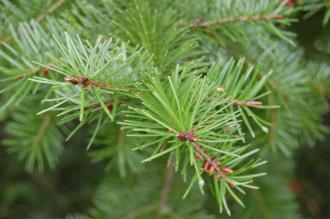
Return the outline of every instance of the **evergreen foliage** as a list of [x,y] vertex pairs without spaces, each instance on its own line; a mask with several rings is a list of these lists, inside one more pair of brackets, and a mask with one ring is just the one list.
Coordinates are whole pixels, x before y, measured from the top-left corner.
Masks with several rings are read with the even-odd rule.
[[[286,186],[288,177],[292,174],[291,160],[294,149],[302,143],[313,146],[317,140],[321,140],[329,130],[322,122],[322,116],[330,110],[327,102],[330,70],[327,62],[314,56],[308,57],[300,46],[296,36],[290,30],[290,25],[300,19],[302,13],[305,19],[324,10],[323,26],[326,26],[330,17],[329,3],[325,1],[257,0],[212,0],[208,1],[188,0],[109,0],[87,1],[46,0],[42,1],[0,0],[0,114],[6,126],[3,143],[9,153],[16,155],[30,173],[56,169],[67,149],[63,145],[75,144],[74,135],[82,136],[82,147],[86,148],[91,162],[104,162],[104,176],[96,192],[92,206],[82,212],[69,212],[67,219],[104,218],[161,218],[218,218],[222,212],[235,218],[300,218],[293,196]],[[317,52],[327,57],[330,52],[329,42],[321,36],[317,43]],[[212,203],[208,208],[205,203]]]

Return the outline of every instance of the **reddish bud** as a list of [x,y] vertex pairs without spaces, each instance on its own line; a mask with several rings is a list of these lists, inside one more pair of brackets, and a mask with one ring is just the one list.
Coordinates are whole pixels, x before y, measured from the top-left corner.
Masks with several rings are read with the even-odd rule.
[[185,132],[177,134],[176,137],[183,141],[195,142],[197,141],[197,137],[190,131],[189,132]]
[[82,85],[86,86],[84,87],[88,86],[89,78],[87,76],[83,76],[82,78],[81,76],[81,81]]
[[292,7],[293,5],[293,4],[292,0],[284,0],[285,3],[286,1],[286,6],[288,7]]
[[48,68],[44,68],[43,70],[43,74],[46,76],[48,76],[49,72]]
[[107,106],[107,108],[110,112],[113,111],[113,105],[111,104]]
[[209,160],[206,160],[203,165],[203,169],[205,170],[209,170],[209,168],[211,164]]
[[181,140],[186,140],[185,135],[184,133],[180,133],[175,136]]
[[70,76],[64,79],[66,80],[66,81],[72,84],[77,85],[78,84],[78,80]]
[[222,170],[221,171],[224,173],[233,173],[233,170],[228,167],[224,167],[220,169]]
[[197,141],[197,137],[195,136],[191,136],[190,139],[187,139],[191,142],[196,142]]

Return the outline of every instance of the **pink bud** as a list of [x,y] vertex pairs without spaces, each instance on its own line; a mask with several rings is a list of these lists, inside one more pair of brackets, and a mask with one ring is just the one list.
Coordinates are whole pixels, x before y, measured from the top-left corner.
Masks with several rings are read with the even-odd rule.
[[206,160],[203,165],[203,169],[206,170],[208,170],[210,166],[210,162]]
[[286,6],[288,7],[292,7],[293,5],[293,4],[292,0],[284,0]]
[[197,137],[195,136],[191,136],[189,139],[190,142],[196,142],[197,141]]
[[181,140],[185,140],[186,138],[184,133],[180,133],[175,136]]
[[224,167],[220,169],[222,170],[221,171],[224,173],[233,173],[233,170],[228,167]]
[[248,102],[247,100],[245,104],[249,106],[257,106],[262,105],[262,102],[257,100],[248,100]]

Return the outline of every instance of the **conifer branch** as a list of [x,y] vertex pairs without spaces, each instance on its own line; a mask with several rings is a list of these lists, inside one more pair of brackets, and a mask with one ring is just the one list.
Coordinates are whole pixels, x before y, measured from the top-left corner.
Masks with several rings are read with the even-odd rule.
[[94,87],[101,88],[112,87],[112,83],[101,82],[99,81],[92,80],[90,79],[86,76],[76,77],[70,76],[64,79],[66,80],[66,81],[74,85],[80,85],[84,87]]
[[48,76],[49,70],[48,68],[39,66],[37,66],[32,68],[28,70],[27,70],[24,72],[11,77],[5,78],[0,80],[1,82],[8,81],[14,81],[24,79],[26,77],[33,76],[41,72],[45,75],[43,76]]
[[[279,86],[276,81],[270,78],[268,81],[268,84],[271,90],[276,92],[278,94],[282,96],[283,96],[284,99],[289,100],[289,96],[285,93],[283,91]],[[265,75],[265,72],[263,71],[260,72],[262,73],[260,74]]]
[[[258,106],[264,104],[261,101],[252,99],[250,100],[244,100],[234,99],[228,102],[230,103],[242,106]],[[226,93],[226,92],[225,88],[221,87],[216,88],[217,92],[222,93]]]
[[202,159],[204,162],[203,167],[202,167],[205,172],[209,173],[209,175],[216,174],[216,178],[219,180],[223,179],[224,180],[230,185],[233,186],[235,186],[234,182],[233,182],[225,175],[228,173],[232,173],[233,171],[228,167],[224,167],[220,168],[219,165],[221,165],[221,161],[217,160],[216,160],[211,156],[206,153],[201,146],[196,144],[196,143],[191,142],[192,145],[195,149],[195,159]]
[[116,90],[129,91],[136,90],[134,91],[139,91],[139,90],[135,88],[121,87],[117,87],[117,86],[113,84],[108,82],[103,82],[89,79],[87,76],[76,77],[70,76],[64,79],[66,80],[66,81],[74,85],[79,85],[83,87],[103,88],[107,88]]
[[[102,106],[101,105],[100,103],[93,103],[84,107],[86,108],[84,109],[94,109]],[[111,100],[105,100],[104,103],[106,105],[111,105],[113,102],[112,98]]]
[[212,26],[219,25],[219,26],[228,24],[233,23],[243,22],[258,21],[280,20],[284,19],[284,16],[279,14],[274,14],[276,15],[270,14],[268,15],[262,15],[244,16],[240,16],[228,18],[218,19],[206,21],[202,22],[200,18],[197,18],[191,26],[194,27],[207,27]]
[[40,141],[41,140],[51,121],[51,116],[49,115],[47,115],[43,120],[41,124],[33,141],[32,146],[37,146]]
[[[289,100],[289,96],[285,93],[282,90],[279,86],[277,82],[274,79],[270,78],[267,81],[267,83],[272,91],[274,91],[285,98],[287,100]],[[246,60],[247,64],[254,66],[256,65],[253,61],[248,58],[249,57],[243,56],[238,54],[232,50],[228,48],[227,49],[227,50],[233,58],[234,56],[236,60],[237,59],[241,59],[243,58]],[[268,74],[266,72],[264,69],[260,69],[260,76],[263,77]],[[212,31],[211,33],[213,33]]]
[[[229,215],[233,200],[244,207],[244,203],[238,195],[248,189],[257,189],[252,180],[266,173],[253,173],[254,169],[266,163],[257,154],[259,150],[254,146],[281,146],[284,150],[299,141],[297,136],[315,139],[319,135],[318,120],[324,110],[317,108],[323,102],[314,97],[327,95],[318,84],[320,79],[314,80],[304,70],[300,71],[301,63],[293,52],[290,60],[283,56],[266,60],[265,55],[279,44],[273,45],[273,41],[281,40],[291,41],[291,35],[281,25],[287,25],[294,19],[290,3],[270,0],[239,0],[220,5],[205,3],[196,6],[196,10],[180,11],[181,3],[174,0],[170,7],[142,0],[119,3],[107,1],[88,7],[88,3],[79,5],[61,20],[39,24],[62,5],[70,6],[67,0],[52,0],[49,8],[35,17],[31,24],[22,23],[11,29],[11,35],[0,39],[0,45],[6,43],[0,55],[4,59],[1,67],[4,77],[0,82],[5,82],[0,93],[8,93],[4,98],[7,102],[6,106],[13,106],[26,99],[22,112],[13,114],[13,121],[7,130],[13,137],[5,142],[11,151],[26,159],[29,171],[36,166],[43,170],[46,163],[53,168],[63,150],[63,135],[71,126],[61,128],[58,124],[72,123],[79,118],[81,123],[69,134],[68,139],[86,124],[95,127],[88,148],[94,143],[106,146],[91,155],[96,161],[110,159],[112,165],[118,167],[121,176],[126,176],[125,166],[138,173],[139,161],[145,158],[133,151],[140,150],[149,154],[142,162],[147,162],[160,158],[168,157],[168,165],[164,173],[164,182],[154,182],[155,176],[159,176],[160,162],[147,169],[138,179],[141,186],[121,191],[122,183],[120,179],[110,180],[111,185],[118,180],[118,187],[111,187],[110,192],[101,189],[102,198],[95,203],[94,213],[101,210],[100,215],[107,214],[104,218],[117,218],[132,219],[150,215],[173,218],[207,218],[202,216],[194,216],[198,210],[195,205],[188,209],[190,198],[197,202],[193,195],[188,197],[189,193],[194,192],[196,183],[203,194],[206,178],[216,198],[220,212],[225,210]],[[188,200],[183,212],[176,202],[177,198],[176,174],[178,172],[191,181],[184,195]],[[107,34],[112,32],[118,39],[99,36],[95,43],[86,40],[95,38],[95,33]],[[47,113],[41,117],[34,117],[39,108],[33,109],[41,100],[47,108],[40,111],[37,115]],[[255,193],[259,207],[265,205],[261,192]],[[224,62],[231,55],[231,48],[238,48],[232,60]],[[210,57],[196,58],[211,48]],[[268,71],[272,66],[276,69],[274,78]],[[257,64],[258,58],[264,60],[267,67]],[[202,40],[208,34],[212,35],[213,41]],[[36,102],[31,103],[32,93],[38,95]],[[48,70],[59,73],[47,78]],[[261,111],[279,107],[283,106],[284,110]],[[126,109],[117,110],[123,100]],[[35,84],[30,82],[48,84],[49,88]],[[35,63],[47,63],[48,66],[36,66]],[[107,29],[101,29],[107,22],[111,23]],[[72,25],[67,31],[71,34],[64,33],[63,29]],[[157,188],[159,193],[155,199],[154,192]],[[186,17],[183,21],[176,21],[180,17]],[[87,29],[80,38],[79,32]],[[244,138],[249,130],[251,137]],[[271,209],[264,214],[272,215]],[[194,15],[203,15],[194,20]],[[241,56],[250,56],[247,61]],[[294,63],[287,68],[286,63]],[[99,208],[99,203],[107,208]],[[151,177],[145,173],[154,173]],[[260,134],[261,130],[268,134]]]
[[[58,0],[52,4],[47,10],[38,15],[35,19],[37,22],[41,22],[43,20],[49,15],[59,8],[62,5],[67,1],[65,0]],[[12,39],[12,37],[11,36],[5,36],[4,38],[0,40],[0,48],[3,44],[10,43]]]
[[56,10],[62,5],[64,4],[66,0],[58,0],[52,4],[47,10],[36,17],[35,20],[39,22],[45,19],[48,15],[52,13]]
[[38,67],[35,67],[31,69],[24,73],[19,74],[12,77],[11,76],[11,80],[20,80],[28,76],[32,76],[38,73],[42,70],[42,67],[36,66]]

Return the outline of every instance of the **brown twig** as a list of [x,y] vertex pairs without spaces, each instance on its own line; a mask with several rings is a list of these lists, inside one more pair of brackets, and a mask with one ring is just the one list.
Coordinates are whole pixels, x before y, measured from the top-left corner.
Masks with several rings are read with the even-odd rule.
[[[231,99],[229,101],[225,101],[231,104],[242,106],[253,107],[255,107],[263,105],[263,102],[259,100],[252,100],[254,99],[248,100]],[[218,92],[225,93],[225,89],[221,87],[220,87],[215,90]],[[222,97],[212,97],[210,98],[207,99],[214,100],[218,100]]]
[[40,126],[34,139],[33,140],[32,146],[35,147],[33,146],[38,146],[38,145],[40,141],[44,135],[51,121],[52,117],[49,115],[47,115],[43,120],[41,126]]
[[39,22],[45,19],[48,15],[52,13],[62,5],[64,4],[66,0],[58,0],[52,4],[47,10],[36,17],[35,20]]
[[118,140],[117,147],[119,150],[124,146],[125,142],[126,133],[126,129],[120,129],[119,134]]
[[180,140],[189,142],[195,150],[194,154],[195,154],[195,160],[202,159],[204,162],[202,169],[210,175],[214,174],[217,179],[220,180],[222,179],[232,186],[235,186],[234,182],[228,178],[226,174],[234,172],[228,167],[220,167],[221,163],[222,162],[213,158],[213,157],[203,150],[202,146],[197,143],[198,139],[198,138],[194,133],[195,128],[193,128],[193,129],[186,132],[179,133],[175,136]]
[[306,205],[310,212],[313,216],[318,216],[320,213],[320,207],[316,201],[311,197],[306,194],[305,191],[304,184],[300,182],[297,180],[291,180],[289,183],[289,187],[291,190],[296,196],[299,199]]
[[[159,209],[160,213],[160,215],[164,215],[168,214],[171,210],[168,204],[169,198],[174,177],[174,169],[173,165],[168,165],[166,170],[165,177],[164,185],[161,192],[161,197]],[[171,156],[168,158],[171,159]]]
[[109,82],[102,82],[90,79],[88,76],[84,76],[78,77],[68,76],[70,77],[65,78],[66,81],[74,85],[79,85],[83,87],[87,87],[102,88],[110,88],[114,90],[129,91],[141,91],[140,89],[123,87],[118,87],[115,85]]
[[19,80],[24,78],[25,77],[30,76],[36,74],[42,70],[42,67],[36,66],[38,67],[35,67],[29,70],[24,73],[19,74],[12,77],[11,80]]
[[[100,107],[101,107],[101,103],[97,102],[98,103],[93,103],[89,105],[85,106],[85,109],[94,109]],[[111,99],[109,100],[107,100],[103,101],[105,105],[108,105],[113,104],[113,100]]]
[[201,22],[199,17],[198,19],[197,17],[198,21],[197,23],[196,21],[190,26],[195,27],[206,27],[218,25],[224,25],[232,23],[242,22],[255,21],[259,21],[264,20],[262,21],[269,20],[280,20],[284,18],[284,16],[283,15],[275,14],[276,15],[271,14],[269,15],[262,15],[244,16],[240,16],[228,18],[218,19]]
[[218,160],[216,160],[214,159],[203,150],[201,146],[195,143],[192,143],[192,146],[195,148],[196,154],[195,158],[198,159],[202,158],[204,161],[203,171],[208,172],[210,175],[215,173],[218,180],[222,179],[226,181],[229,185],[234,186],[235,186],[234,182],[229,179],[226,175],[226,173],[231,173],[233,172],[230,168],[226,167],[221,168],[218,166],[222,163]]
[[86,76],[78,77],[68,76],[70,77],[65,78],[66,81],[74,85],[80,85],[84,87],[96,87],[101,88],[110,87],[114,86],[111,83],[103,82],[96,81],[92,80]]

